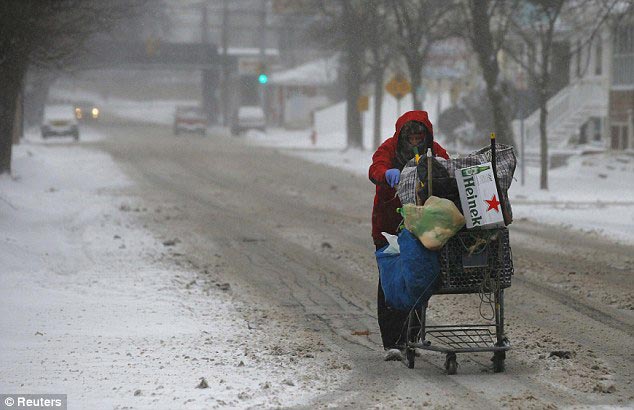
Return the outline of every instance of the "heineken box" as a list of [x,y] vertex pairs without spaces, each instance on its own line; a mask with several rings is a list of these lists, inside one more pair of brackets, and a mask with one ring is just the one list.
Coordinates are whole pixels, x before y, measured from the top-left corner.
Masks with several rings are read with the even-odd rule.
[[466,220],[466,225],[468,229],[475,228],[492,228],[505,225],[502,212],[502,206],[499,201],[499,195],[497,191],[492,166],[493,165],[489,162],[478,165],[455,170],[455,172],[460,198],[463,213]]

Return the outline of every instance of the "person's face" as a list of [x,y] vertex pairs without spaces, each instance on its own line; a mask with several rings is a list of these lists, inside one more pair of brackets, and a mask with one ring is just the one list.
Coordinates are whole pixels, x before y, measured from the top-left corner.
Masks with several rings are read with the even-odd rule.
[[425,134],[423,133],[417,133],[415,134],[410,134],[407,138],[408,143],[412,146],[417,146],[421,144],[424,140],[425,138]]

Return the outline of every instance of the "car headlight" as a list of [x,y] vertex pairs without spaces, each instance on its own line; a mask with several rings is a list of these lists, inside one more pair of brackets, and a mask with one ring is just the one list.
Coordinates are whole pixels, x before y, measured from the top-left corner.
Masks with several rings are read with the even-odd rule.
[[93,107],[91,111],[92,117],[93,118],[95,119],[98,118],[99,114],[99,109],[95,107]]
[[75,108],[75,115],[77,119],[81,119],[82,117],[82,112],[81,108]]

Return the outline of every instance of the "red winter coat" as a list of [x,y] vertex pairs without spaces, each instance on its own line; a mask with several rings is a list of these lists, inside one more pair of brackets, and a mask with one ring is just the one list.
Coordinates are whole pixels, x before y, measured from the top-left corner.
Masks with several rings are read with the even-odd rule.
[[[433,128],[426,111],[409,111],[402,115],[396,122],[396,130],[393,136],[382,143],[373,156],[373,160],[369,170],[369,178],[376,186],[372,216],[372,235],[375,245],[381,245],[387,243],[381,232],[396,234],[402,218],[395,210],[402,206],[400,200],[396,194],[396,189],[389,186],[385,178],[385,173],[388,169],[397,168],[396,157],[399,133],[403,125],[409,121],[417,121],[423,123],[433,135]],[[434,141],[434,154],[449,160],[448,154],[445,149]]]

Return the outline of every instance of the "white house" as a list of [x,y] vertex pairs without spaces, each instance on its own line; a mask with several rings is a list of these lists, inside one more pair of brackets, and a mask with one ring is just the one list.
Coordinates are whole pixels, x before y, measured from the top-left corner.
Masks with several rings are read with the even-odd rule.
[[333,86],[337,79],[337,75],[339,64],[337,55],[329,58],[318,59],[287,70],[272,73],[269,78],[270,93],[274,111],[278,113],[277,124],[290,128],[306,127],[311,125],[312,113],[316,110],[332,103],[327,95],[328,88]]
[[[572,36],[568,46],[572,52],[569,70],[569,83],[549,99],[547,107],[548,111],[547,132],[549,140],[549,146],[555,149],[587,144],[599,148],[621,150],[634,148],[634,126],[632,112],[634,108],[634,23],[632,19],[613,19],[608,20],[590,41]],[[524,120],[525,133],[528,139],[537,137],[539,133],[539,109]],[[520,120],[513,122],[515,135],[520,136]]]

